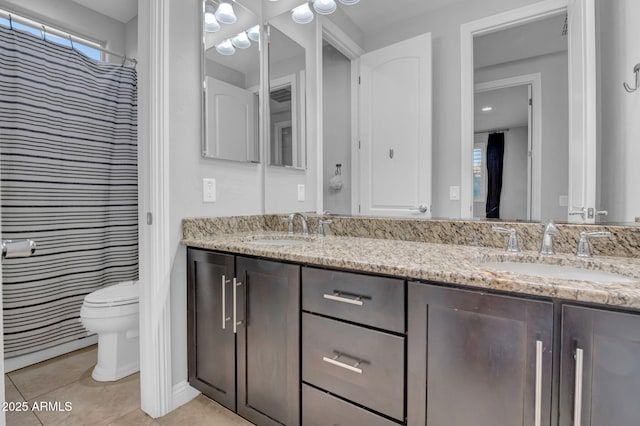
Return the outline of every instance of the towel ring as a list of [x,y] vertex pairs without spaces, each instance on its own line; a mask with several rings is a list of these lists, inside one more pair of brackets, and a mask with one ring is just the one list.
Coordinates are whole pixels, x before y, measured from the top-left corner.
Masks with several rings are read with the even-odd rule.
[[10,29],[13,30],[12,19],[12,15],[10,14],[9,13],[8,17]]
[[73,37],[69,34],[68,33],[68,37],[70,44],[70,46],[72,50],[75,50],[74,45],[72,38]]
[[45,41],[46,41],[46,29],[44,25],[41,26],[42,30],[42,40]]
[[625,90],[629,93],[632,93],[636,91],[640,88],[640,63],[637,63],[634,68],[633,71],[635,75],[635,87],[631,87],[625,82],[623,82],[623,86]]

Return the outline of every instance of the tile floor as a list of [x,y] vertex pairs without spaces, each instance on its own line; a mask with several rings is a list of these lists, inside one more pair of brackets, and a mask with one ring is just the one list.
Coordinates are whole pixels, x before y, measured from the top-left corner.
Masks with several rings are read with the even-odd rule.
[[[218,404],[204,397],[200,396],[165,416],[154,420],[140,410],[139,374],[135,374],[115,382],[96,382],[90,376],[96,361],[97,351],[96,345],[31,366],[5,374],[5,392],[7,404],[26,402],[29,409],[25,411],[10,411],[6,413],[8,426],[22,426],[55,425],[72,426],[76,425],[155,426],[250,426],[251,424]],[[32,410],[34,403],[53,402],[60,410]],[[66,402],[71,403],[71,410],[65,411]]]

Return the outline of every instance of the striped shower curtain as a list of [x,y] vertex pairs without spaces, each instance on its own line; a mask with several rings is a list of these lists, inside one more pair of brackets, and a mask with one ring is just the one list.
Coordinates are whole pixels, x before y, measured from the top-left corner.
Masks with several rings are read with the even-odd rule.
[[88,336],[79,319],[79,312],[85,295],[104,286],[138,278],[137,173],[137,104],[136,71],[132,67],[97,62],[72,49],[17,30],[0,27],[0,144],[2,239],[31,238],[39,245],[35,256],[27,259],[6,259],[3,266],[4,345],[6,358],[42,350]]

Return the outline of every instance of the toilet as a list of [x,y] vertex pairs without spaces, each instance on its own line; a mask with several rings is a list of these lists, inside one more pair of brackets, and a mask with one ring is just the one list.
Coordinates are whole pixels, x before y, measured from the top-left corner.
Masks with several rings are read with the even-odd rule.
[[98,358],[92,374],[93,379],[97,381],[114,381],[139,371],[139,282],[129,281],[103,288],[86,295],[80,313],[81,322],[88,331],[98,334]]

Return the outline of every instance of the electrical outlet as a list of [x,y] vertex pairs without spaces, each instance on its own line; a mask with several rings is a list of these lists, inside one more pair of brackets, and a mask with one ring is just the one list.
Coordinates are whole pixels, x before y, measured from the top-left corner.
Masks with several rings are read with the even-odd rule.
[[450,186],[450,194],[449,196],[451,201],[459,201],[460,199],[460,186]]
[[203,193],[203,202],[208,203],[216,202],[216,180],[212,178],[203,178],[203,185],[202,189]]
[[297,201],[298,201],[302,202],[305,201],[305,185],[303,184],[298,184],[297,189]]

